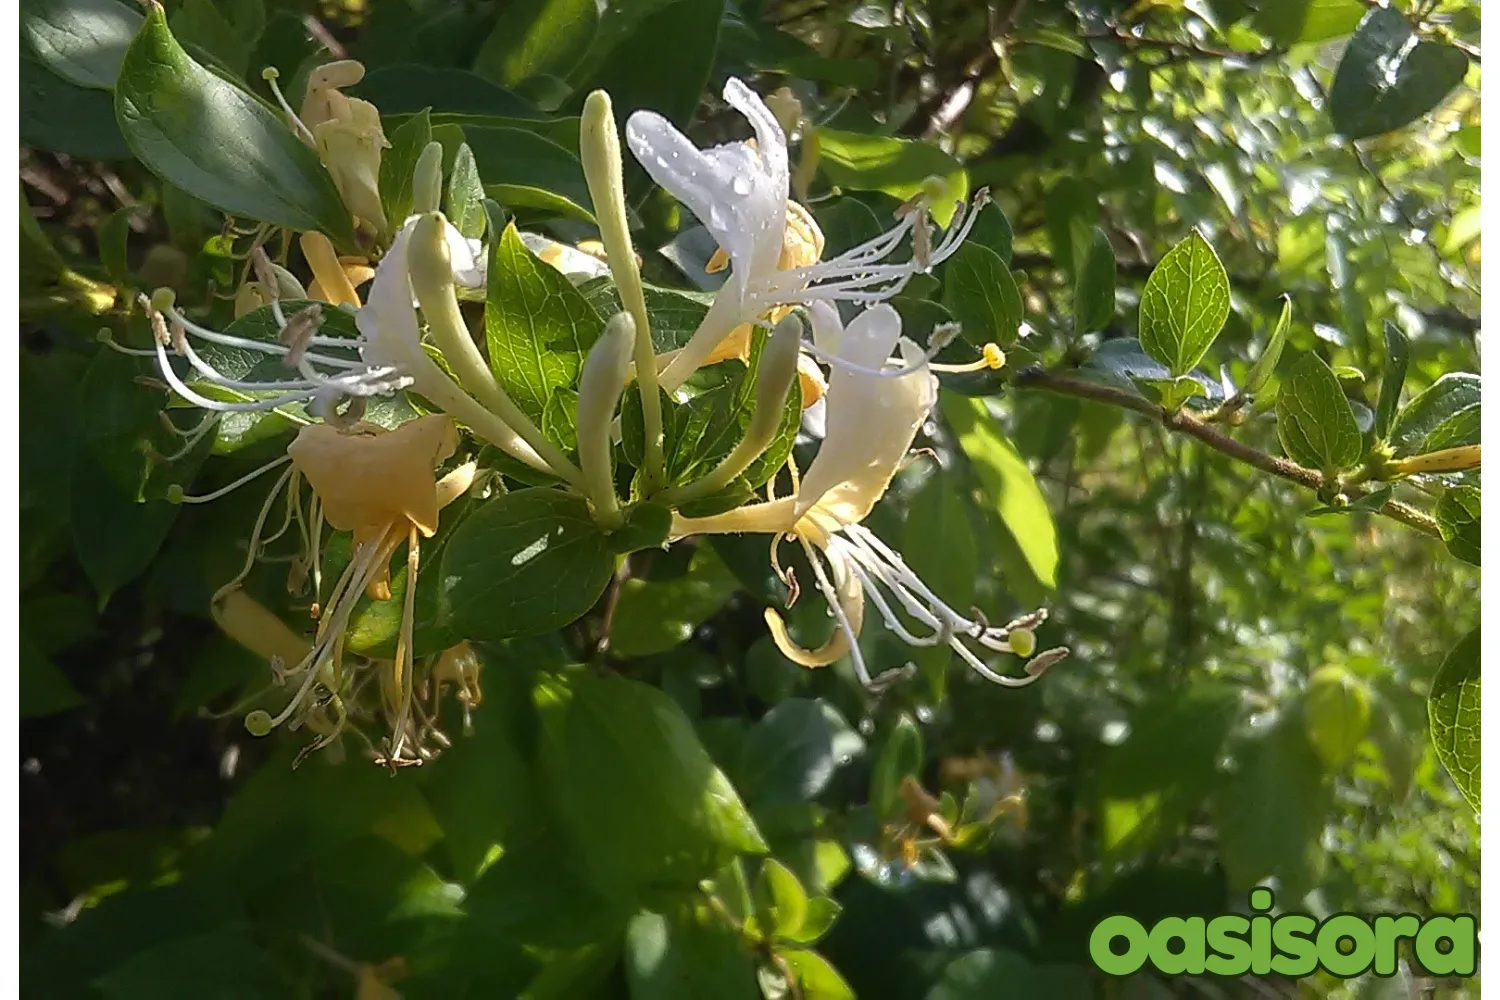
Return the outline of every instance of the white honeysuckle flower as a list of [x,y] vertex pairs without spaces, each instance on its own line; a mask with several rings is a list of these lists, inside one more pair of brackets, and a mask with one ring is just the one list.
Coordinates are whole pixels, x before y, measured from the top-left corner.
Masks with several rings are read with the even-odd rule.
[[524,245],[539,259],[565,275],[576,285],[598,277],[610,275],[610,270],[607,261],[601,254],[596,255],[578,247],[573,247],[540,234],[522,231],[519,235]]
[[[1054,649],[1030,661],[1024,678],[998,674],[965,642],[969,640],[990,651],[1029,658],[1035,651],[1034,627],[1046,618],[1041,611],[999,628],[961,614],[942,601],[906,564],[900,555],[862,524],[898,471],[937,398],[937,384],[920,346],[902,336],[900,315],[889,305],[877,304],[862,311],[845,329],[831,307],[814,308],[815,340],[838,354],[825,397],[824,437],[816,456],[793,495],[703,518],[673,517],[672,538],[721,533],[764,533],[776,536],[772,552],[783,536],[799,540],[839,627],[828,643],[816,650],[805,650],[792,641],[780,616],[768,608],[766,618],[776,644],[793,661],[808,667],[826,666],[849,654],[861,683],[874,685],[857,642],[868,598],[892,632],[911,646],[949,645],[971,668],[992,682],[1013,688],[1029,684],[1065,653]],[[890,357],[899,346],[900,361]]]
[[[981,190],[971,211],[959,210],[941,239],[934,244],[923,195],[903,207],[894,229],[826,261],[819,261],[823,240],[809,212],[789,199],[789,164],[785,132],[763,100],[741,81],[730,77],[723,91],[724,100],[748,119],[756,137],[700,150],[665,118],[651,111],[636,111],[627,122],[626,134],[631,150],[655,181],[690,209],[714,237],[731,264],[730,273],[692,340],[661,370],[661,386],[672,392],[709,359],[724,340],[743,324],[758,322],[776,309],[820,301],[881,302],[898,293],[911,278],[948,258],[966,238],[986,194]],[[815,251],[810,261],[785,268],[783,257],[790,222],[807,232]],[[891,258],[911,235],[912,257],[900,262]]]
[[[303,404],[314,417],[332,422],[357,421],[368,397],[410,388],[473,429],[475,433],[537,469],[555,471],[509,424],[465,391],[427,355],[408,265],[408,242],[420,216],[414,216],[400,229],[377,268],[366,300],[355,312],[358,337],[319,334],[325,307],[313,303],[289,317],[278,299],[268,302],[281,333],[276,340],[259,340],[215,331],[195,322],[177,308],[169,291],[142,300],[151,315],[156,344],[152,350],[122,352],[155,355],[163,377],[177,396],[213,413],[256,412]],[[194,344],[210,343],[281,363],[286,376],[258,379],[233,376],[218,370],[198,352]],[[446,221],[443,234],[455,285],[475,280],[474,271],[484,256]],[[180,375],[172,356],[186,360],[186,371]],[[246,366],[245,375],[263,367],[254,362]],[[483,286],[482,270],[476,279]]]

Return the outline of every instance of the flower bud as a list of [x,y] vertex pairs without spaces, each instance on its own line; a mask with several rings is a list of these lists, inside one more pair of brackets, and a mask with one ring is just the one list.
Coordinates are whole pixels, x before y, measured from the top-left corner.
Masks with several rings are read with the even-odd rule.
[[413,177],[413,214],[424,214],[438,211],[441,205],[443,176],[442,171],[443,148],[439,142],[434,141],[428,143],[418,158]]
[[612,318],[586,358],[580,378],[577,419],[578,453],[584,486],[602,525],[617,526],[620,516],[614,488],[612,458],[612,423],[630,371],[636,333],[634,321],[628,313],[621,312]]
[[314,278],[313,288],[309,293],[315,298],[333,305],[346,305],[357,309],[361,305],[358,295],[328,238],[319,232],[306,232],[299,238],[299,243]]

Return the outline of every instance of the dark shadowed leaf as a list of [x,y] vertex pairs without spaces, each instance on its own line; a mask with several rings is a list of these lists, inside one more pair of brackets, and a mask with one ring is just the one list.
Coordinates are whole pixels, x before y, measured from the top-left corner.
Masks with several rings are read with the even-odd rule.
[[1076,270],[1077,275],[1074,294],[1074,331],[1077,336],[1102,329],[1114,315],[1116,271],[1115,255],[1107,236],[1101,229],[1095,227],[1090,231],[1087,243],[1081,247],[1074,245],[1081,258]]
[[1468,57],[1454,47],[1438,42],[1419,40],[1406,16],[1388,7],[1374,7],[1366,14],[1340,61],[1329,95],[1329,110],[1335,128],[1349,140],[1362,139],[1398,129],[1438,106],[1463,80],[1469,65]]
[[1376,410],[1376,417],[1374,430],[1377,440],[1384,440],[1391,433],[1408,367],[1410,354],[1409,340],[1404,332],[1394,324],[1387,321],[1384,325],[1384,336],[1386,352],[1384,366]]

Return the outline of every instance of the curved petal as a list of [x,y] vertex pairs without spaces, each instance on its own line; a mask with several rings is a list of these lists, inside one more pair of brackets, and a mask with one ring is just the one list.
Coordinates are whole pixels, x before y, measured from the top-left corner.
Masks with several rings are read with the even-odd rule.
[[[834,366],[826,395],[825,437],[815,458],[802,480],[796,509],[799,517],[813,510],[820,518],[846,525],[861,522],[888,487],[936,399],[936,381],[925,366],[899,378],[878,377]],[[839,358],[861,367],[879,370],[901,338],[901,320],[895,309],[882,303],[865,310],[850,323],[839,338]]]
[[634,112],[626,124],[626,139],[631,151],[654,180],[689,208],[731,258],[736,270],[748,274],[774,274],[781,256],[789,190],[788,158],[784,133],[763,101],[741,82],[732,78],[725,86],[725,99],[749,120],[756,134],[755,143],[733,142],[701,150],[664,117],[646,110]]

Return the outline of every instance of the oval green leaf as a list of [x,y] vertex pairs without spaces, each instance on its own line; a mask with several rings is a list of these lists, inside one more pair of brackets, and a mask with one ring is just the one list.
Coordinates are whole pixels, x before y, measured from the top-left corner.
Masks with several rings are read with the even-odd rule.
[[1316,354],[1308,353],[1295,363],[1278,393],[1276,404],[1279,437],[1288,456],[1300,464],[1320,471],[1337,472],[1353,466],[1360,458],[1362,440],[1358,425],[1348,400],[1329,366]]
[[1143,290],[1140,308],[1140,342],[1146,353],[1167,367],[1173,376],[1186,374],[1199,362],[1226,322],[1230,307],[1230,289],[1226,272],[1215,251],[1198,231],[1194,230],[1188,237],[1174,247],[1154,268]]
[[189,194],[230,214],[300,231],[320,231],[348,250],[355,247],[352,219],[330,177],[311,148],[297,138],[277,115],[247,92],[207,70],[188,55],[172,35],[160,6],[154,8],[124,56],[115,90],[115,113],[128,146],[148,169]]
[[1481,649],[1479,628],[1475,628],[1449,652],[1433,681],[1428,700],[1428,713],[1431,735],[1438,757],[1471,807],[1477,812],[1480,808],[1480,687]]
[[1463,80],[1470,64],[1466,54],[1444,43],[1419,40],[1406,16],[1389,7],[1375,7],[1366,15],[1344,53],[1329,92],[1329,111],[1335,129],[1349,140],[1367,138],[1401,128],[1439,105]]
[[442,621],[460,638],[494,640],[549,632],[573,622],[591,608],[608,583],[615,567],[605,534],[592,519],[584,498],[541,486],[507,493],[481,506],[457,530],[447,544],[440,568]]

